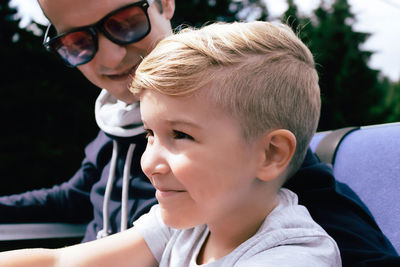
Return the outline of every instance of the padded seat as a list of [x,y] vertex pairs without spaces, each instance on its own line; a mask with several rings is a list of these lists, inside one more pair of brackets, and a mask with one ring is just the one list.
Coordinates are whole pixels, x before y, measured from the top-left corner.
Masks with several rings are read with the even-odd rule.
[[[392,123],[390,124],[385,124],[361,127],[358,129],[353,129],[342,137],[336,149],[327,153],[332,153],[332,163],[336,179],[347,184],[358,194],[361,199],[369,208],[379,226],[398,252],[400,251],[400,138],[400,123]],[[310,145],[312,150],[320,153],[323,148],[317,146],[322,143],[335,133],[335,131],[319,132],[314,137]],[[332,150],[329,146],[326,150]]]

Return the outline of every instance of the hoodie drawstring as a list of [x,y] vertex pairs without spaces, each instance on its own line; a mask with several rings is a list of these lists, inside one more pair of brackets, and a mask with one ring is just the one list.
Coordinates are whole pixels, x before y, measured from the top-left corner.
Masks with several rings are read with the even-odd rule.
[[[116,166],[117,165],[118,145],[116,140],[113,140],[113,149],[112,153],[110,169],[105,192],[103,206],[103,229],[97,233],[97,239],[105,237],[111,234],[109,223],[109,205],[111,197],[111,194],[114,183]],[[129,182],[131,166],[132,162],[133,152],[135,148],[135,144],[131,144],[128,149],[128,150],[124,167],[123,176],[122,198],[121,211],[121,231],[127,230],[128,218],[128,202],[129,186]]]
[[135,144],[131,144],[129,147],[126,158],[124,167],[123,178],[122,196],[121,213],[121,231],[123,231],[127,229],[128,219],[128,203],[129,183],[130,173],[132,162],[133,152],[135,148]]

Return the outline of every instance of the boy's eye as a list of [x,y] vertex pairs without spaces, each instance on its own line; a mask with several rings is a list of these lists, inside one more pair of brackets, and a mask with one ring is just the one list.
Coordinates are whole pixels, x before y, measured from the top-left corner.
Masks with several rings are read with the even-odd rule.
[[195,139],[191,136],[187,134],[180,131],[178,131],[174,130],[173,133],[173,138],[176,139],[186,139],[193,140]]

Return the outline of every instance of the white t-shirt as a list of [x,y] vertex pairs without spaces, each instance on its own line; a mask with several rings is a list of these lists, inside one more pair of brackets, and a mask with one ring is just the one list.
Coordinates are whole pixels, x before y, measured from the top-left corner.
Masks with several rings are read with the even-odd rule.
[[[238,266],[249,267],[288,266],[305,267],[316,266],[320,267],[327,266],[341,266],[340,253],[336,243],[317,223],[313,221],[308,211],[304,206],[298,205],[298,199],[296,194],[287,189],[281,189],[278,194],[279,204],[266,218],[257,233],[234,250],[229,254],[213,262],[201,266],[213,267],[218,266]],[[154,205],[148,214],[142,216],[134,224],[144,238],[157,261],[160,267],[185,267],[199,266],[196,262],[196,258],[209,231],[208,227],[204,225],[193,228],[182,230],[170,228],[163,223],[158,205]]]

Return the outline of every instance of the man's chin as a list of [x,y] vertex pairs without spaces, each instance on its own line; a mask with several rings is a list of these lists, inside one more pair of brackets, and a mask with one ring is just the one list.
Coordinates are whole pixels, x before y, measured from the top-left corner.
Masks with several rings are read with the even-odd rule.
[[129,91],[128,92],[117,96],[114,95],[115,97],[121,101],[125,102],[127,104],[133,104],[139,101],[139,97],[135,95]]

